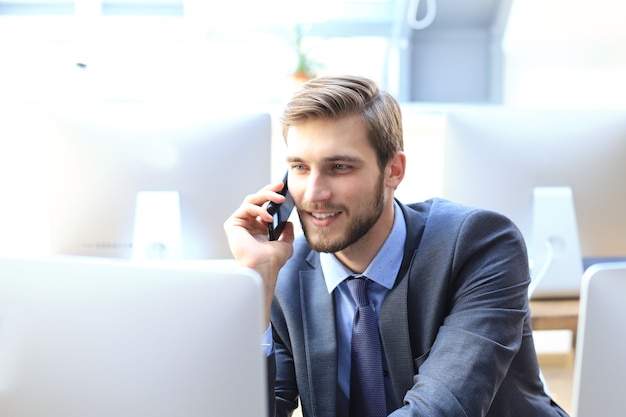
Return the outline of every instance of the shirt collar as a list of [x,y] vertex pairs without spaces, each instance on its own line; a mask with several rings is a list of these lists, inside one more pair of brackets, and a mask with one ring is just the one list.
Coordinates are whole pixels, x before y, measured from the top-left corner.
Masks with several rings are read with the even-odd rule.
[[[404,249],[406,237],[406,223],[398,203],[394,201],[394,222],[390,233],[380,250],[362,275],[363,275],[388,289],[392,288],[394,284],[401,265]],[[348,277],[355,274],[339,261],[333,253],[320,253],[320,262],[329,294],[343,281]]]

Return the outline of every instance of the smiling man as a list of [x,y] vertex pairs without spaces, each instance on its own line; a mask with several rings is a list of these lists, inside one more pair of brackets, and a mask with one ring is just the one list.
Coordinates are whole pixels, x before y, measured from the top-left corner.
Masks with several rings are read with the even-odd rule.
[[276,242],[268,240],[266,202],[282,203],[281,184],[272,184],[246,198],[238,210],[224,223],[232,254],[238,262],[259,272],[265,285],[266,304],[269,405],[271,416],[288,416],[301,403],[304,416],[494,416],[567,416],[547,395],[541,382],[530,326],[527,293],[529,274],[525,245],[517,228],[503,215],[438,199],[407,205],[394,199],[394,192],[406,173],[399,103],[370,80],[360,77],[320,77],[305,84],[286,106],[282,120],[287,152],[289,190],[295,202],[304,234],[296,239],[290,223]]

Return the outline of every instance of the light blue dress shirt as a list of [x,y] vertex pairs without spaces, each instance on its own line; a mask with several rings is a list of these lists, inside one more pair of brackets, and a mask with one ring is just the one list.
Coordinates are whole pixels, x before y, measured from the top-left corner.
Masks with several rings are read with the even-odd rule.
[[[401,266],[406,238],[406,225],[404,217],[398,204],[394,202],[394,222],[390,233],[382,247],[363,274],[355,274],[339,261],[334,254],[326,253],[320,253],[320,260],[328,291],[333,297],[335,307],[338,350],[338,384],[337,399],[340,410],[347,411],[349,407],[352,323],[356,308],[355,303],[344,279],[353,276],[364,276],[372,281],[368,287],[368,295],[378,317],[384,299],[389,291],[393,287]],[[271,339],[271,325],[264,334],[262,344],[268,356],[273,350],[273,343]],[[388,397],[393,394],[390,379],[385,379]]]

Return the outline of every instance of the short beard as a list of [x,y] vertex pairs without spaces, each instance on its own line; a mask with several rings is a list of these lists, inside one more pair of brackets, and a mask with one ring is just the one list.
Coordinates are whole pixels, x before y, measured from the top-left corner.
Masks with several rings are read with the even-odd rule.
[[317,252],[322,252],[335,253],[345,249],[362,239],[371,229],[381,217],[384,209],[384,183],[382,173],[381,173],[375,189],[371,199],[360,207],[365,207],[352,221],[345,236],[335,240],[331,240],[321,236],[317,241],[313,241],[311,237],[307,233],[305,224],[301,221],[304,234],[310,247]]

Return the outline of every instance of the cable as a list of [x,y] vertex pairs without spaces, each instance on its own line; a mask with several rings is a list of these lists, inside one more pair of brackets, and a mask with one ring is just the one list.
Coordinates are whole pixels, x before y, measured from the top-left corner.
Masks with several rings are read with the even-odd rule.
[[529,299],[536,289],[541,280],[543,279],[551,265],[554,258],[554,248],[552,242],[548,239],[544,241],[546,249],[546,258],[540,270],[532,277],[531,282],[528,289]]
[[421,30],[427,28],[434,20],[436,16],[437,11],[436,6],[436,0],[427,0],[426,5],[426,14],[422,19],[418,20],[417,17],[418,10],[419,8],[420,0],[410,0],[407,15],[407,22],[410,27],[417,30]]

